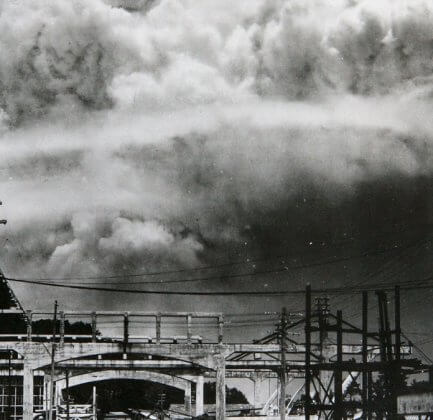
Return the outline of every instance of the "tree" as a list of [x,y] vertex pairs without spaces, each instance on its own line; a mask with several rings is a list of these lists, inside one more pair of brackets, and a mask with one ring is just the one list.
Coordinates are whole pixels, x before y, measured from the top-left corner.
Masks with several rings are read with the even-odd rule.
[[[244,393],[236,388],[230,388],[226,386],[226,404],[247,404],[249,403]],[[215,404],[216,387],[216,383],[204,383],[204,404]]]
[[[27,330],[27,323],[22,315],[10,314],[3,314],[1,318],[0,329],[0,334],[26,334]],[[92,324],[81,321],[74,322],[72,323],[65,319],[65,334],[88,335],[92,335]],[[53,319],[40,319],[38,320],[32,321],[32,333],[34,334],[51,335],[53,331]],[[56,324],[57,328],[57,332],[59,332],[60,326],[60,322],[58,319]]]
[[101,414],[113,411],[124,411],[128,409],[144,409],[153,410],[157,405],[161,393],[165,394],[164,410],[168,408],[170,404],[181,404],[185,401],[183,391],[172,387],[157,383],[147,381],[120,379],[118,380],[107,380],[94,383],[83,384],[70,388],[70,393],[73,399],[77,403],[86,403],[91,400],[92,390],[94,384],[97,388],[97,404]]

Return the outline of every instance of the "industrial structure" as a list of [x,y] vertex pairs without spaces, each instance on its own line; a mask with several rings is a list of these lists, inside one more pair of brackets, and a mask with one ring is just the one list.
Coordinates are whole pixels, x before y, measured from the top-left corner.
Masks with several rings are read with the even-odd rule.
[[[0,283],[0,410],[8,418],[32,420],[37,412],[51,412],[63,390],[76,385],[110,379],[134,379],[162,383],[182,390],[185,396],[184,413],[186,417],[195,417],[204,414],[203,395],[203,382],[212,378],[216,383],[216,403],[214,416],[219,420],[226,418],[225,378],[257,378],[261,375],[279,378],[279,389],[272,397],[278,401],[278,415],[282,420],[290,413],[296,401],[306,419],[314,418],[396,418],[398,411],[397,399],[405,377],[432,368],[413,357],[411,343],[402,343],[400,321],[400,291],[397,286],[394,292],[394,324],[391,328],[387,296],[383,290],[376,293],[380,323],[369,323],[368,292],[363,292],[362,325],[357,326],[343,319],[342,311],[332,312],[326,297],[319,297],[312,303],[312,289],[308,286],[305,291],[305,311],[293,314],[283,309],[274,332],[263,338],[250,343],[226,343],[224,336],[224,315],[220,313],[168,313],[96,311],[86,312],[69,312],[57,311],[57,304],[51,314],[23,309],[6,279],[1,274]],[[123,332],[121,336],[102,334],[99,329],[106,318],[121,317]],[[87,334],[70,334],[66,327],[72,318],[88,322],[90,329]],[[52,334],[34,333],[33,328],[37,317],[54,320]],[[130,324],[138,319],[151,326],[153,334],[130,335]],[[215,339],[210,341],[193,333],[198,321],[215,330]],[[291,398],[286,397],[287,384],[293,377],[302,378],[303,383],[298,393]],[[174,331],[184,330],[184,334],[165,334],[164,324],[173,319],[177,320]],[[251,415],[268,415],[269,403],[262,406],[252,408]],[[290,332],[298,325],[304,325],[304,332],[299,338]]]

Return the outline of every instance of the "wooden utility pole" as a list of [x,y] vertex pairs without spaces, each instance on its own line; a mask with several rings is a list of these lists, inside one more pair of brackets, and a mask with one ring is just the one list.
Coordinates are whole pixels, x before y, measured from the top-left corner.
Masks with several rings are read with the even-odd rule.
[[364,291],[362,295],[362,365],[362,396],[363,418],[364,420],[370,419],[370,414],[371,410],[368,391],[368,372],[367,368],[368,358],[368,292]]
[[[400,308],[401,304],[400,299],[400,287],[395,285],[395,307],[394,311],[395,319],[395,358],[398,363],[401,359],[401,327]],[[402,368],[399,364],[398,369]]]
[[164,407],[166,396],[166,394],[164,393],[160,393],[157,405],[157,413],[159,420],[164,420],[165,414]]
[[66,400],[67,416],[67,420],[70,420],[70,403],[69,384],[69,370],[67,370],[65,371],[66,389]]
[[9,350],[8,355],[8,372],[7,393],[7,398],[8,396],[7,403],[7,418],[10,419],[11,417],[12,389],[11,383],[12,367],[11,362],[12,354],[12,350]]
[[55,373],[55,353],[56,349],[57,317],[57,313],[58,303],[56,299],[54,306],[53,327],[52,341],[51,360],[51,377],[50,384],[51,392],[50,396],[49,413],[49,420],[53,420],[53,408],[55,396],[55,383],[54,379]]
[[335,394],[334,417],[332,417],[336,420],[342,420],[344,411],[343,410],[343,401],[342,386],[343,382],[342,375],[343,350],[342,323],[342,312],[340,309],[337,313],[337,322],[336,326],[337,338],[337,364],[336,368],[334,372],[334,396]]
[[286,354],[285,356],[286,348],[286,328],[288,323],[287,320],[287,312],[285,306],[282,310],[280,323],[279,328],[279,335],[278,333],[280,348],[280,358],[281,362],[280,371],[280,396],[279,405],[280,419],[285,420],[285,409],[286,411],[285,402],[286,380]]
[[400,298],[400,287],[395,285],[394,304],[394,320],[395,342],[395,354],[392,372],[393,372],[392,385],[392,396],[391,394],[392,401],[391,403],[392,411],[391,415],[397,416],[398,406],[397,401],[398,395],[401,390],[402,385],[401,358],[401,326],[400,309],[401,305]]
[[97,420],[97,399],[96,386],[93,386],[92,395],[92,402],[93,420]]
[[307,284],[306,291],[305,328],[305,420],[310,420],[311,408],[310,392],[311,380],[311,373],[310,369],[311,361],[311,286]]

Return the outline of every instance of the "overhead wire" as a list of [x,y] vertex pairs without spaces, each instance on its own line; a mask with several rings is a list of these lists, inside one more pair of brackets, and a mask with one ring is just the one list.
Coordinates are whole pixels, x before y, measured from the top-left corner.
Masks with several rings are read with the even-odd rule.
[[[368,279],[373,278],[377,279],[378,275],[385,274],[382,276],[382,281],[389,279],[391,276],[387,271],[389,267],[393,273],[396,269],[401,267],[397,263],[401,263],[401,258],[408,258],[408,250],[415,247],[415,251],[421,246],[427,243],[431,242],[431,238],[427,238],[413,243],[406,247],[399,248],[398,252],[390,258],[385,261],[379,268],[372,272],[368,274],[362,280],[363,284]],[[350,283],[359,282],[359,279],[355,279]],[[402,253],[406,253],[406,255],[402,257]],[[407,266],[407,263],[404,264]],[[350,302],[347,304],[350,305]]]
[[[138,273],[127,273],[111,275],[91,276],[79,276],[57,277],[46,277],[38,278],[38,280],[47,281],[84,280],[111,279],[130,277],[140,277],[173,274],[177,274],[185,272],[191,272],[215,269],[239,265],[252,264],[280,259],[294,259],[305,256],[305,252],[301,253],[289,255],[285,254],[274,256],[258,258],[250,258],[248,257],[244,260],[226,262],[222,263],[191,268],[178,269],[158,271],[149,271]],[[341,243],[334,243],[334,245],[341,246],[345,245],[345,241]],[[315,250],[315,252],[319,252],[321,250]],[[19,256],[23,256],[20,252]],[[285,261],[281,262],[285,264]]]
[[[305,289],[280,290],[272,291],[184,291],[162,290],[157,290],[129,289],[73,285],[44,282],[25,279],[20,279],[5,277],[7,281],[59,288],[82,290],[138,294],[145,294],[191,296],[258,296],[262,297],[269,296],[301,295],[305,294]],[[429,288],[432,286],[433,276],[431,276],[421,279],[402,282],[385,282],[347,288],[348,287],[338,287],[314,289],[313,292],[317,294],[323,293],[334,294],[358,294],[364,291],[387,290],[393,290],[395,286],[400,286],[401,289],[408,290],[413,290]]]
[[[276,274],[288,272],[291,270],[319,267],[338,263],[380,254],[395,250],[397,247],[392,247],[373,252],[364,253],[337,258],[328,259],[328,260],[311,263],[299,264],[290,266],[286,265],[281,268],[261,270],[257,270],[245,273],[225,274],[214,275],[205,277],[164,280],[132,282],[116,282],[110,283],[104,282],[105,285],[140,285],[147,284],[145,285],[155,284],[153,285],[184,283],[209,281],[250,277],[259,275]],[[42,279],[38,278],[34,279],[34,281],[41,281],[41,283],[59,284],[63,284],[60,280],[51,278]],[[67,284],[78,286],[83,284],[90,285],[98,285],[102,283],[77,282]],[[99,279],[109,279],[113,276],[100,276]],[[28,280],[26,277],[20,280]],[[118,276],[121,277],[128,277],[128,275],[124,276]]]
[[[197,295],[198,296],[248,296],[279,296],[291,294],[298,294],[302,291],[261,291],[229,292],[225,291],[215,292],[191,291],[169,291],[114,288],[95,286],[73,284],[55,283],[48,281],[33,280],[26,278],[20,278],[20,279],[8,277],[7,280],[20,283],[41,285],[54,287],[83,290],[88,290],[108,292],[114,292],[136,294],[184,295],[189,296]],[[183,283],[193,281],[206,281],[210,280],[249,277],[265,274],[287,272],[289,267],[285,267],[282,269],[257,271],[249,273],[240,273],[206,277],[189,279],[182,279],[170,280],[162,282],[157,282],[157,284],[168,283]],[[344,261],[356,258],[361,258],[373,255],[377,255],[391,251],[399,248],[394,246],[393,248],[382,249],[353,256],[329,260],[325,262],[318,262],[310,264],[299,265],[294,268],[302,268],[318,266]],[[406,248],[414,245],[412,243],[404,248]],[[148,284],[152,284],[152,282],[144,282]]]
[[[322,266],[377,255],[400,249],[404,249],[416,245],[418,240],[406,246],[394,246],[377,249],[338,258],[330,258],[326,260],[287,266],[277,269],[266,270],[232,274],[185,279],[163,280],[131,282],[120,282],[110,283],[115,285],[122,284],[151,284],[174,283],[180,283],[220,279],[229,278],[244,277],[261,274],[271,274],[280,273],[294,269],[313,268],[311,267]],[[86,281],[87,286],[91,284],[87,280],[105,280],[149,276],[175,274],[222,268],[229,266],[251,264],[279,259],[294,259],[305,256],[305,252],[300,254],[290,255],[281,255],[272,257],[248,259],[245,261],[237,261],[186,269],[181,269],[162,271],[135,273],[127,273],[111,275],[89,276],[53,277],[47,277],[31,278],[35,280],[50,282],[60,282],[74,280],[81,280]],[[286,264],[286,261],[282,261],[281,264]],[[101,283],[95,283],[96,286]],[[80,285],[80,282],[75,285]]]
[[[421,354],[428,363],[433,364],[433,360],[415,343],[404,333],[402,331],[402,336],[407,340],[412,343],[413,347]],[[433,339],[431,340],[432,342],[433,340]]]
[[[395,255],[389,260],[384,263],[381,268],[370,274],[369,277],[377,277],[378,274],[384,273],[384,276],[381,277],[385,281],[391,278],[398,269],[400,277],[402,274],[407,272],[410,267],[410,261],[406,261],[407,259],[412,258],[418,256],[419,252],[421,251],[420,247],[424,246],[432,240],[429,238],[422,240],[417,243],[415,249],[415,255],[411,255],[407,253],[407,249],[404,249],[400,252]],[[360,312],[357,308],[348,315],[345,315],[345,319],[361,318]],[[352,302],[348,302],[343,309],[343,311],[354,305]],[[379,305],[375,304],[368,309],[374,309]],[[384,272],[390,267],[391,271]],[[402,256],[403,252],[406,252],[406,255]],[[402,304],[402,308],[405,306]]]

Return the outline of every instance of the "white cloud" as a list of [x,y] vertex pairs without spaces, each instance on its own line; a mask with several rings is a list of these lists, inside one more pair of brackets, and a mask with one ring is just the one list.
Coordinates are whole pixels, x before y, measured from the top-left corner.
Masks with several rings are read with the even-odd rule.
[[431,173],[433,127],[431,119],[433,12],[429,2],[379,4],[371,1],[348,2],[300,1],[190,1],[162,0],[150,10],[131,13],[99,1],[44,0],[39,2],[27,1],[3,3],[0,18],[2,60],[0,64],[0,185],[14,243],[25,243],[26,251],[20,258],[16,246],[8,245],[7,269],[19,274],[82,275],[103,272],[131,270],[152,267],[191,267],[216,257],[227,258],[227,250],[237,249],[253,231],[265,230],[296,205],[295,198],[312,186],[337,203],[355,193],[358,185],[398,175],[409,179]]

